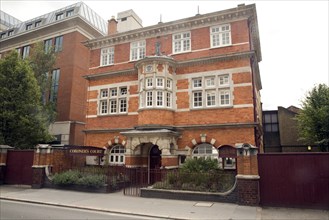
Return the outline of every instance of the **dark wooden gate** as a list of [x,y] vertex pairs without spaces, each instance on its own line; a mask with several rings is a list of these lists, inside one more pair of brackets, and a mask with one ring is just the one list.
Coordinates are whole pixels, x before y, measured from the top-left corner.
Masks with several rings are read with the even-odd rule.
[[33,164],[34,150],[9,150],[7,153],[7,160],[6,165],[7,163],[6,170],[5,179],[4,183],[9,184],[32,185],[32,168]]
[[329,153],[281,153],[277,154],[259,154],[258,157],[260,181],[260,199],[261,205],[266,206],[296,207],[315,208],[320,208],[329,209]]

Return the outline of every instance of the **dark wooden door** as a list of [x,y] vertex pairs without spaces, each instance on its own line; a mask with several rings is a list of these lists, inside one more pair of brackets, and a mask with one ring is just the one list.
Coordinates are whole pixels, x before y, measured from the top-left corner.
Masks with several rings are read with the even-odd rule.
[[157,171],[160,170],[161,166],[161,151],[160,151],[158,146],[156,145],[155,145],[151,148],[150,153],[150,157],[149,172],[150,180],[149,184],[152,184],[156,182],[161,180],[161,177]]

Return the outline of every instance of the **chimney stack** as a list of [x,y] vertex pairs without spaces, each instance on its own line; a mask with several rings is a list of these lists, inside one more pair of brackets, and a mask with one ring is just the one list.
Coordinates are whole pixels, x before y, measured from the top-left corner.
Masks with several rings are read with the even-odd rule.
[[117,23],[118,23],[113,15],[109,21],[108,19],[108,35],[111,35],[117,33]]

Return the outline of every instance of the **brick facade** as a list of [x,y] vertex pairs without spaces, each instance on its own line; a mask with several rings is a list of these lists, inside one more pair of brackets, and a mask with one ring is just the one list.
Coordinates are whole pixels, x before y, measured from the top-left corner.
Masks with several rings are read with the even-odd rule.
[[[124,146],[126,150],[124,163],[129,166],[142,166],[151,167],[151,158],[150,153],[154,146],[158,147],[161,152],[161,165],[165,167],[178,167],[180,155],[192,157],[193,151],[199,144],[206,143],[210,144],[217,149],[224,145],[235,147],[242,143],[247,143],[257,147],[262,151],[262,136],[260,132],[261,109],[259,92],[261,87],[258,64],[261,60],[261,56],[257,26],[255,6],[249,5],[195,17],[187,18],[179,22],[162,23],[151,27],[137,29],[133,31],[117,33],[114,29],[107,37],[86,42],[85,46],[90,49],[89,72],[85,77],[88,83],[85,140],[85,145],[101,147],[106,147],[109,151],[118,144]],[[228,24],[230,44],[224,46],[214,47],[212,35],[214,28],[221,27]],[[237,169],[247,175],[257,175],[257,165],[252,164],[254,160],[237,158]],[[190,50],[178,53],[174,51],[176,42],[174,36],[181,33],[188,33],[179,37],[188,37]],[[192,81],[199,78],[202,82],[202,107],[195,107],[193,94],[196,90]],[[209,88],[216,92],[216,99],[213,103],[214,107],[208,107],[206,80],[211,77],[215,79],[214,87]],[[221,106],[221,86],[219,81],[225,74],[228,78],[226,86],[229,92],[229,101],[225,106]],[[133,42],[144,42],[144,57],[131,61]],[[108,57],[101,54],[108,48],[112,48],[114,59],[110,65],[103,65],[101,60]],[[120,98],[125,100],[126,108],[120,107]],[[128,93],[119,94],[122,88],[126,88]],[[114,137],[121,141],[113,142]]]

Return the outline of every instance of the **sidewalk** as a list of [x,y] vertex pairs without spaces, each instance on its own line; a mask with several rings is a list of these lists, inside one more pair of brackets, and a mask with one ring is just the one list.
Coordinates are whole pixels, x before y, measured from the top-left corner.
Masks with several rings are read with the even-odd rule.
[[0,199],[4,199],[31,202],[41,204],[46,204],[66,207],[77,208],[108,212],[130,214],[169,219],[239,219],[243,220],[250,219],[287,219],[310,220],[314,219],[323,220],[329,220],[329,212],[324,210],[297,209],[285,208],[266,208],[246,206],[240,206],[236,204],[205,202],[156,199],[124,196],[122,192],[111,193],[107,194],[79,192],[44,188],[42,189],[31,189],[30,187],[22,186],[0,185]]

